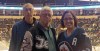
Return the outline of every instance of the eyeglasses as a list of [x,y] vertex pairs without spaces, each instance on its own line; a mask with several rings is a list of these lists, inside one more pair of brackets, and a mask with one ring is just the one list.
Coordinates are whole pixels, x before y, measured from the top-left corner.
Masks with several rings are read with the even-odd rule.
[[62,20],[75,20],[72,18],[65,18]]
[[47,16],[52,17],[52,15],[50,14],[40,14],[43,16]]
[[34,9],[30,8],[25,8],[22,10],[27,11],[32,11]]

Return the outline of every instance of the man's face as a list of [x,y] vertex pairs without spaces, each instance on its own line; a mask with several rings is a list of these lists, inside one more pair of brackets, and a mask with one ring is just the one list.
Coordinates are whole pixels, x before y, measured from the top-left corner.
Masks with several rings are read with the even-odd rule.
[[27,5],[27,6],[23,8],[23,14],[25,18],[25,19],[28,23],[32,22],[32,18],[34,11],[33,13],[34,10],[32,5]]
[[33,10],[34,12],[33,6],[29,5],[24,8],[23,9],[23,13],[24,17],[27,17],[28,18],[33,16]]
[[40,15],[40,19],[43,24],[45,25],[43,26],[49,26],[51,21],[52,21],[52,17],[53,13],[49,10],[43,10]]

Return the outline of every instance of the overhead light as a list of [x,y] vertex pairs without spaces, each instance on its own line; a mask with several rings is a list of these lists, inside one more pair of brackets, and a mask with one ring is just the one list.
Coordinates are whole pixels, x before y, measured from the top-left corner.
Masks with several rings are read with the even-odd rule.
[[[96,8],[100,8],[100,5],[96,5],[92,6],[80,6],[68,7],[51,7],[51,9],[56,10],[67,10],[80,9],[87,9]],[[0,9],[4,9],[13,10],[23,10],[23,8],[21,7],[2,7],[1,5]],[[43,8],[41,7],[34,7],[35,10],[41,10]]]

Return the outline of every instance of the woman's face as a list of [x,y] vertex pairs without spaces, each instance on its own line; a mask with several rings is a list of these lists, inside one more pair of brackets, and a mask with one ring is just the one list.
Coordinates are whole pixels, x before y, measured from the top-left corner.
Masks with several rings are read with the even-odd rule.
[[67,28],[73,28],[74,26],[74,19],[71,13],[66,13],[63,20],[64,22],[64,26]]

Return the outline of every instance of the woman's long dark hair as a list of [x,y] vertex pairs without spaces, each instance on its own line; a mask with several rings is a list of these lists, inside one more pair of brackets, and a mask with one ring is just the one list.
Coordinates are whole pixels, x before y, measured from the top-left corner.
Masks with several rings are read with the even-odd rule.
[[70,11],[65,11],[62,16],[61,19],[61,24],[63,28],[65,28],[64,21],[63,22],[65,15],[65,14],[70,13],[71,13],[72,16],[74,20],[74,26],[77,27],[77,19],[75,15]]

